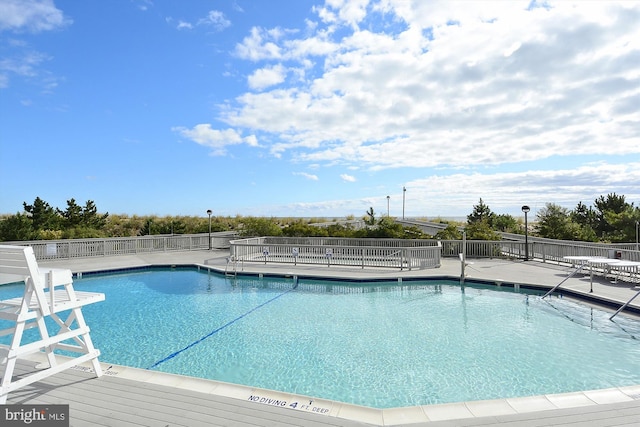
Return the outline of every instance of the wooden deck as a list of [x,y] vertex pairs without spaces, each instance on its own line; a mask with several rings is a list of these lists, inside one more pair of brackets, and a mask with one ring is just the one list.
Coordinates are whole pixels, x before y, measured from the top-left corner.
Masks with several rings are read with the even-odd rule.
[[[311,426],[364,426],[368,424],[252,403],[238,399],[106,375],[96,379],[91,373],[78,370],[68,370],[9,394],[7,404],[70,404],[70,426],[156,426],[160,427],[173,426]],[[21,360],[16,368],[16,376],[24,375],[34,370],[35,362]]]
[[[238,399],[163,385],[106,375],[96,379],[91,373],[80,370],[68,370],[9,394],[8,404],[70,404],[70,426],[113,426],[122,427],[145,426],[159,427],[178,426],[196,427],[201,426],[280,426],[284,427],[293,426],[315,427],[326,426],[346,426],[404,425],[436,427],[451,426],[569,426],[636,426],[640,420],[640,399],[622,402],[517,414],[457,419],[441,421],[413,423],[368,423],[334,417],[296,411],[284,408],[253,403]],[[16,376],[24,375],[34,370],[35,362],[20,360],[16,368]]]

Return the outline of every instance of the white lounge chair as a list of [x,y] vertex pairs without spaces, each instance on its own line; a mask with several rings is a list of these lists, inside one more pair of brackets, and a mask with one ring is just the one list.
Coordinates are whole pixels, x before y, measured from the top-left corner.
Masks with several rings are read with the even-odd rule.
[[[9,346],[0,346],[0,404],[6,403],[8,394],[17,389],[87,361],[91,361],[94,372],[98,377],[102,375],[102,370],[98,360],[99,350],[94,348],[89,332],[81,310],[81,306],[105,300],[104,293],[76,292],[73,287],[72,273],[68,269],[39,269],[32,247],[0,245],[0,284],[24,282],[24,293],[22,297],[0,301],[0,319],[11,321],[13,326],[0,331],[0,336],[11,335],[11,342]],[[48,367],[14,381],[13,374],[17,359],[23,356],[44,351],[47,357]],[[24,331],[31,328],[38,328],[39,338],[23,343]],[[78,354],[75,358],[62,359],[53,352],[58,349]],[[52,327],[58,331],[51,335],[44,320],[49,316],[56,324]]]

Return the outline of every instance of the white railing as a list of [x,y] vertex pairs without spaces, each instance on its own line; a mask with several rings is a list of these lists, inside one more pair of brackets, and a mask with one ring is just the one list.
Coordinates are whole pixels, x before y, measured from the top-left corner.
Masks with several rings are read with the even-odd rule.
[[421,239],[404,239],[382,238],[355,238],[333,237],[261,237],[255,239],[268,239],[269,243],[280,244],[303,244],[317,246],[345,246],[370,247],[368,246],[397,248],[412,247],[437,246],[437,240]]
[[[209,233],[181,235],[156,235],[137,237],[94,239],[47,240],[8,242],[8,244],[33,247],[37,260],[46,260],[80,258],[126,255],[145,253],[177,251],[204,250],[209,248]],[[237,237],[236,232],[216,232],[211,234],[211,247],[217,249],[224,249],[229,247],[229,241]]]
[[[250,259],[263,255],[263,246],[270,246],[268,259],[272,261],[295,258],[292,253],[294,246],[299,249],[297,263],[304,259],[322,263],[339,264],[385,266],[404,268],[426,268],[439,266],[440,257],[456,257],[463,252],[461,240],[406,239],[375,239],[371,238],[355,239],[332,237],[258,237],[242,240],[243,244],[234,249],[230,242],[237,238],[236,232],[213,232],[211,236],[211,247],[217,249],[231,248],[231,255]],[[150,236],[96,239],[80,239],[3,242],[10,245],[32,246],[38,260],[46,260],[127,255],[142,253],[200,250],[209,249],[209,233],[185,235],[154,235]],[[634,243],[620,244],[608,244],[529,238],[528,259],[545,262],[564,262],[565,256],[580,256],[607,257],[640,262],[640,253]],[[465,252],[469,258],[502,258],[525,259],[525,242],[508,240],[494,241],[467,240]],[[441,251],[435,263],[428,261],[436,258],[431,253]],[[332,249],[332,255],[327,257],[326,249]]]
[[458,257],[460,253],[466,252],[467,257],[484,258],[515,257],[515,258],[524,257],[524,243],[499,241],[484,241],[466,240],[466,247],[463,252],[463,240],[442,240],[443,257]]
[[437,241],[430,240],[375,239],[321,238],[283,238],[264,237],[258,238],[235,240],[230,242],[231,259],[237,262],[251,262],[303,264],[345,265],[367,267],[381,267],[405,269],[413,269],[436,268],[440,266],[441,248]]
[[[513,256],[523,259],[525,255],[524,248],[525,239],[529,241],[529,254],[531,259],[535,251],[535,257],[544,261],[562,261],[563,256],[579,255],[588,256],[602,256],[607,257],[610,250],[621,250],[622,258],[633,261],[640,261],[640,245],[634,242],[622,243],[580,242],[579,241],[550,239],[542,237],[513,233],[497,232],[502,239],[498,242],[489,243],[489,245],[497,243],[503,248],[506,256]],[[426,233],[433,235],[446,228],[447,224],[436,223],[419,220],[395,220],[404,226],[416,226]],[[467,243],[479,245],[477,249],[477,256],[486,257],[494,256],[495,250],[488,247],[480,248],[483,244],[475,240],[467,240]],[[443,240],[444,249],[443,256],[458,256],[456,250],[450,250]],[[520,246],[509,246],[504,243],[511,241],[517,242]],[[453,241],[452,245],[461,245],[461,241]],[[458,231],[463,231],[465,226],[458,226]]]
[[589,256],[596,257],[617,258],[632,261],[640,261],[640,252],[633,247],[636,245],[626,244],[594,244],[579,242],[562,242],[557,243],[549,242],[539,242],[529,243],[530,247],[530,257],[540,258],[543,262],[550,261],[562,262],[564,256]]
[[[553,241],[546,239],[546,241],[529,241],[529,258],[545,262],[551,261],[556,262],[566,262],[565,256],[583,256],[613,258],[634,261],[640,261],[640,251],[633,249],[623,249],[627,247],[633,248],[634,244],[617,244],[613,245],[601,244],[593,244],[585,242]],[[471,258],[508,258],[525,259],[525,241],[485,241],[467,240],[465,253]],[[442,257],[457,257],[462,251],[463,242],[459,240],[442,240]]]

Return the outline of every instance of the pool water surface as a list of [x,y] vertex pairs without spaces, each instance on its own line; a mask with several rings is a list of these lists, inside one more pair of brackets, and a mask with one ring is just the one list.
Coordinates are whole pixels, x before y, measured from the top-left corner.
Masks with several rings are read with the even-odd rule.
[[[195,269],[141,271],[123,274],[86,276],[74,282],[75,289],[106,293],[106,301],[83,308],[102,362],[117,364],[300,394],[378,408],[383,408],[558,393],[640,384],[640,322],[620,315],[612,322],[608,320],[610,313],[563,298],[541,299],[535,294],[485,286],[461,286],[455,282],[418,281],[358,283],[250,276],[234,278]],[[4,286],[0,288],[0,300],[15,289]]]

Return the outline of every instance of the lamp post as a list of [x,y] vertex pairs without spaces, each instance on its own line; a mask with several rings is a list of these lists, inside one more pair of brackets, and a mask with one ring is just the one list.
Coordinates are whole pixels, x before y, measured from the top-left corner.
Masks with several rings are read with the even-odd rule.
[[636,220],[635,223],[636,227],[635,232],[636,230],[636,251],[638,251],[640,250],[639,245],[639,227],[640,221]]
[[386,196],[387,200],[387,217],[389,217],[389,210],[390,196],[388,196],[390,195]]
[[530,213],[530,207],[526,205],[523,205],[521,209],[525,216],[525,261],[529,261],[529,257],[528,238],[528,224],[527,215],[529,211]]
[[208,236],[208,249],[210,250],[212,249],[211,244],[211,218],[212,210],[208,208],[207,213],[209,217],[209,221]]
[[406,191],[406,187],[403,186],[403,201],[402,216],[403,221],[405,218],[405,203]]

